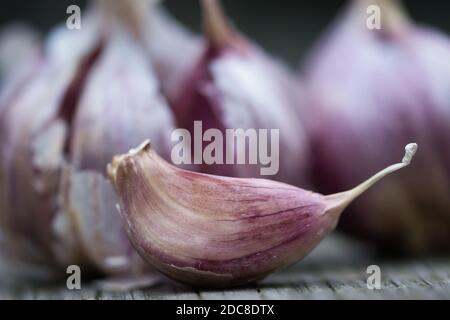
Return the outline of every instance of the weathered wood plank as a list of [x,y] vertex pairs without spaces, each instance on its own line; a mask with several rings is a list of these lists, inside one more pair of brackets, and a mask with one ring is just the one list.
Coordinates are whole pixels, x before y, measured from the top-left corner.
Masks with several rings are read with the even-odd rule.
[[[329,238],[311,254],[308,258],[292,267],[274,274],[262,281],[252,286],[225,290],[204,290],[200,291],[170,282],[159,283],[144,290],[134,290],[126,292],[112,292],[102,291],[90,284],[85,285],[81,291],[69,291],[63,285],[59,286],[36,287],[24,286],[12,288],[0,285],[0,299],[186,299],[190,300],[205,299],[219,300],[236,299],[250,299],[254,300],[263,299],[450,299],[450,257],[444,258],[425,259],[410,261],[386,261],[378,257],[366,247],[340,236],[335,236]],[[382,273],[382,290],[368,290],[366,282],[368,276],[366,272],[367,266],[374,264],[380,265]]]

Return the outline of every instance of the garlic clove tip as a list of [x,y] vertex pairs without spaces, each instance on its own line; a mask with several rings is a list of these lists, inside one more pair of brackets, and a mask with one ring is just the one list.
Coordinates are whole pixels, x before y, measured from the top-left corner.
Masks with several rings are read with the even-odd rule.
[[416,143],[411,143],[405,146],[405,154],[402,160],[402,163],[406,165],[409,165],[411,161],[418,149],[418,144]]

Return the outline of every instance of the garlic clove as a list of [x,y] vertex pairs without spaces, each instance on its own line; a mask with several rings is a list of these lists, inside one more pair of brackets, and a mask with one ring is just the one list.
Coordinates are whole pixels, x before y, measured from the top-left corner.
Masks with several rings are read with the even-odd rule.
[[131,145],[135,145],[147,137],[151,138],[156,148],[165,158],[169,158],[171,146],[169,138],[174,127],[172,117],[164,98],[160,95],[157,81],[143,49],[135,39],[123,29],[114,30],[99,59],[94,67],[81,96],[73,124],[73,133],[70,144],[71,162],[77,167],[83,169],[95,169],[101,173],[114,154],[125,152]]
[[384,176],[408,165],[417,147],[414,143],[406,147],[407,155],[403,162],[387,168],[352,190],[333,195],[325,196],[282,183],[268,180],[234,178],[209,175],[182,170],[171,165],[158,156],[147,141],[138,148],[124,155],[116,156],[108,167],[108,173],[113,182],[120,200],[126,230],[135,248],[145,260],[170,277],[182,282],[197,286],[223,287],[243,284],[260,279],[274,271],[300,260],[334,229],[342,211],[359,195]]
[[[350,187],[378,168],[392,161],[393,152],[410,140],[414,140],[423,147],[411,169],[413,174],[403,172],[387,180],[385,186],[376,186],[372,192],[361,197],[350,214],[343,217],[341,225],[349,233],[371,240],[387,248],[415,254],[448,249],[450,242],[450,205],[449,154],[450,116],[448,87],[450,70],[447,57],[450,52],[450,43],[448,37],[434,30],[416,25],[395,5],[398,1],[354,1],[337,20],[311,53],[304,66],[304,76],[310,104],[308,129],[310,133],[313,152],[313,175],[316,179],[315,184],[320,192],[331,193]],[[382,30],[369,30],[366,25],[368,4],[379,3],[384,19]]]
[[[218,1],[206,0],[202,2],[204,18],[205,40],[201,56],[183,76],[175,95],[168,95],[168,99],[176,117],[178,126],[190,130],[191,136],[195,136],[194,121],[202,121],[203,130],[218,129],[225,134],[225,129],[280,129],[279,150],[281,155],[278,174],[271,177],[277,180],[298,183],[305,180],[304,174],[309,157],[307,140],[297,113],[302,100],[297,94],[298,89],[296,81],[283,64],[270,57],[232,28],[222,13]],[[255,165],[231,165],[215,163],[202,165],[201,171],[206,173],[242,177],[260,177],[261,162]],[[236,154],[242,154],[247,150],[239,150],[240,146],[234,146]],[[233,146],[226,144],[223,150],[233,148]]]
[[109,181],[100,173],[93,171],[80,171],[67,167],[63,172],[62,182],[60,194],[60,210],[53,221],[54,238],[58,239],[54,241],[54,248],[58,261],[62,265],[78,264],[84,267],[85,272],[92,271],[110,275],[127,274],[131,271],[139,274],[138,265],[143,263],[137,263],[140,259],[132,249],[124,231],[119,214],[116,208],[116,195]]

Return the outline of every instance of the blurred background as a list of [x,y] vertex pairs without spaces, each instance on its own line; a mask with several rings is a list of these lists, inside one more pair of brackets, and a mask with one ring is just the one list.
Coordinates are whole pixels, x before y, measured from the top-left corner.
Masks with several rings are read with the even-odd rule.
[[[228,14],[240,29],[269,51],[292,63],[296,64],[324,28],[346,2],[341,0],[326,1],[268,0],[222,0]],[[89,1],[75,0],[42,0],[38,1],[20,0],[1,0],[0,27],[12,21],[23,20],[44,31],[48,30],[57,23],[66,20],[66,8],[71,4],[76,4],[83,8]],[[450,34],[450,2],[442,0],[425,1],[421,0],[406,0],[405,4],[414,19],[425,24],[430,24]],[[197,0],[164,0],[165,5],[173,15],[193,30],[199,30],[201,23],[200,8]]]

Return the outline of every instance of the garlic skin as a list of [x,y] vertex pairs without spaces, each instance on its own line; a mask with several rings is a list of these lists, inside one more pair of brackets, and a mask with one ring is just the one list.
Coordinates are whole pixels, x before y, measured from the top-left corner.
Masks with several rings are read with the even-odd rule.
[[16,77],[15,73],[21,73],[20,69],[24,69],[23,63],[27,64],[28,61],[32,59],[32,57],[36,55],[40,47],[40,37],[37,31],[33,30],[31,26],[21,23],[13,23],[1,29],[0,30],[0,88],[2,88],[4,84],[9,82],[9,77]]
[[269,180],[224,177],[192,172],[174,167],[157,155],[148,142],[144,142],[141,146],[127,154],[115,157],[108,168],[108,174],[113,182],[120,200],[121,213],[130,239],[136,249],[146,261],[173,279],[195,286],[212,287],[225,287],[245,284],[260,279],[277,270],[300,260],[334,229],[343,210],[356,198],[384,176],[408,165],[417,149],[416,143],[406,146],[406,154],[402,163],[393,165],[380,172],[354,189],[334,195],[325,196],[282,183]]
[[[450,66],[448,57],[450,53],[450,42],[448,37],[431,28],[415,25],[403,14],[397,1],[352,1],[312,52],[304,67],[304,72],[310,104],[311,122],[308,126],[313,146],[313,172],[319,192],[331,193],[352,186],[378,167],[383,166],[392,161],[393,151],[409,140],[416,140],[423,148],[411,170],[386,179],[385,183],[359,199],[348,214],[341,220],[343,229],[357,236],[375,241],[386,248],[416,254],[437,250],[450,250],[450,177],[449,173],[450,131]],[[369,4],[380,4],[383,20],[381,30],[369,30],[366,25],[367,14],[366,10]]]
[[[231,27],[221,10],[217,0],[204,0],[202,3],[204,19],[205,38],[201,55],[188,72],[183,75],[179,86],[173,95],[169,94],[168,99],[177,120],[177,125],[190,131],[194,137],[194,121],[202,121],[204,131],[211,129],[217,129],[224,133],[226,129],[280,129],[280,162],[278,175],[269,177],[276,180],[298,184],[306,181],[305,174],[309,156],[308,144],[297,112],[302,108],[297,81],[284,65],[270,57],[259,48],[241,35]],[[249,165],[203,164],[199,170],[205,173],[241,177],[260,177],[260,165]],[[246,151],[235,146],[235,154]]]
[[139,37],[139,32],[122,19],[121,12],[113,3],[108,2],[108,12],[100,1],[83,20],[83,32],[71,32],[62,26],[53,31],[47,40],[34,75],[18,90],[8,98],[0,109],[0,229],[3,233],[4,253],[15,264],[23,264],[34,270],[46,269],[49,275],[64,277],[66,266],[77,263],[87,274],[119,275],[144,272],[146,268],[126,237],[116,206],[117,200],[114,190],[105,176],[105,168],[113,155],[127,150],[144,139],[151,138],[161,155],[169,154],[170,146],[169,134],[174,128],[168,105],[160,95],[158,83]]

